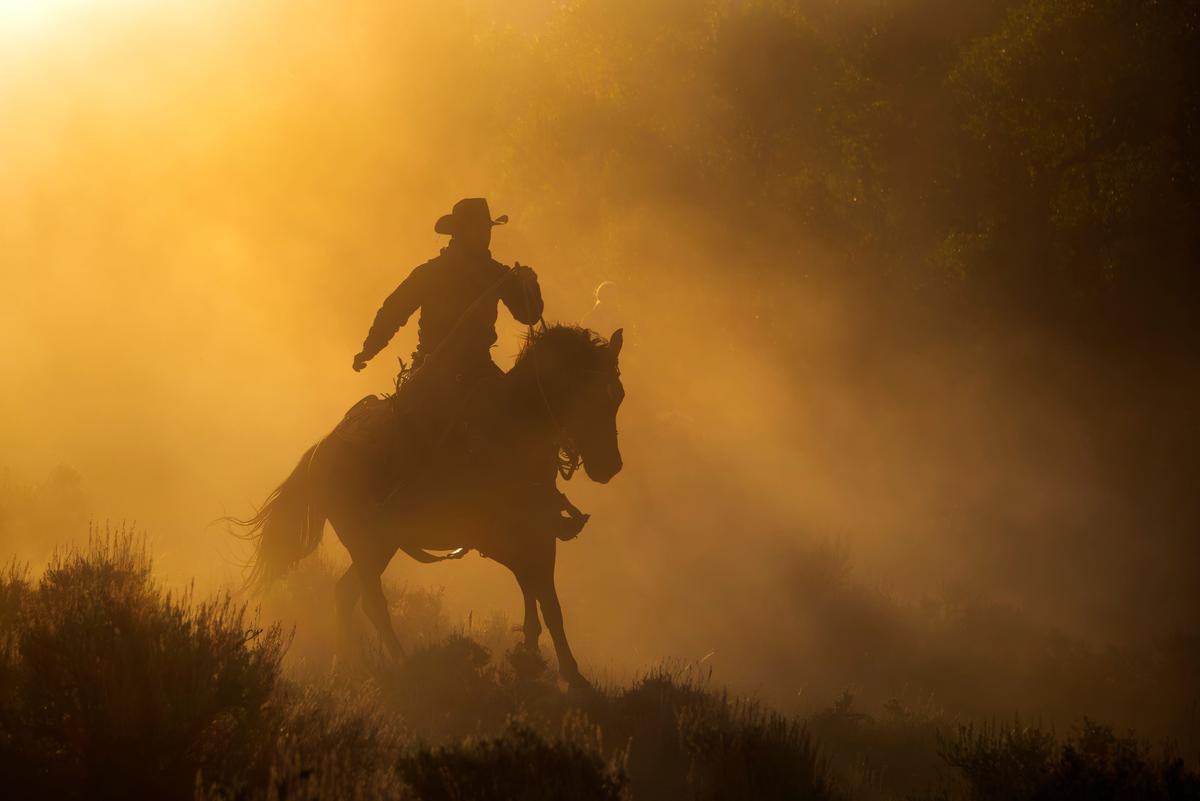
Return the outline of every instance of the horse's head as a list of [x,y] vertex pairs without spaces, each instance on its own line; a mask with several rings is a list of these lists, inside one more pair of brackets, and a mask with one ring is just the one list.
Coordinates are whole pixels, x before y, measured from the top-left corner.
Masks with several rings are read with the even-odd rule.
[[607,341],[587,329],[570,326],[557,325],[532,334],[519,357],[513,373],[525,376],[536,394],[534,402],[540,402],[561,435],[577,450],[589,479],[605,484],[621,470],[622,462],[617,439],[616,414],[624,396],[618,365],[618,358],[623,342],[623,332],[619,328]]

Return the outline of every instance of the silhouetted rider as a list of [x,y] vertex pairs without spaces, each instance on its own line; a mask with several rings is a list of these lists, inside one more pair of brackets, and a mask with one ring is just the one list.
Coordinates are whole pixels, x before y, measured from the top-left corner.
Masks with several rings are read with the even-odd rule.
[[[489,353],[495,341],[498,303],[502,301],[518,321],[531,326],[543,316],[543,302],[535,271],[517,263],[512,269],[492,259],[489,248],[493,226],[508,222],[505,215],[493,221],[485,198],[466,198],[455,204],[451,212],[436,221],[435,232],[452,236],[439,256],[417,267],[383,303],[364,342],[362,351],[354,357],[353,368],[358,372],[383,349],[414,312],[420,311],[418,348],[413,355],[414,379],[403,387],[405,413],[399,432],[400,471],[412,464],[403,460],[439,442],[428,438],[448,433],[463,398],[483,380],[503,375]],[[562,539],[576,536],[589,519],[552,485],[528,488],[523,501],[530,523],[539,519]]]
[[419,344],[413,355],[413,367],[431,368],[463,385],[500,373],[489,352],[496,339],[497,304],[501,300],[519,322],[531,325],[542,317],[543,303],[535,271],[517,263],[512,269],[492,259],[489,248],[493,226],[507,222],[506,215],[493,221],[485,198],[466,198],[455,204],[451,213],[440,218],[435,225],[435,232],[452,236],[450,242],[436,258],[417,267],[383,303],[352,367],[357,371],[385,347],[400,327],[419,309]]

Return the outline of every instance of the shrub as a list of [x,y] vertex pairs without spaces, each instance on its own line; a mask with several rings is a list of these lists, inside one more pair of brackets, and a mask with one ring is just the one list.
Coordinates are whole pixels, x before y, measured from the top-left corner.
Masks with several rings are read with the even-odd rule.
[[748,700],[731,700],[727,694],[713,692],[695,672],[658,669],[620,693],[605,708],[588,710],[600,722],[609,741],[628,742],[631,783],[639,797],[705,799],[830,799],[840,797],[827,777],[826,765],[800,722],[775,714]]
[[335,801],[339,799],[403,799],[413,797],[397,771],[396,757],[411,744],[411,736],[397,724],[394,717],[381,709],[378,694],[369,686],[333,678],[321,683],[285,684],[278,691],[281,716],[275,736],[262,744],[270,765],[264,781],[263,775],[232,776],[216,782],[205,781],[197,790],[196,801],[249,801],[256,799],[299,801]]
[[956,737],[943,742],[941,753],[946,763],[957,769],[965,784],[965,797],[974,801],[1193,801],[1200,798],[1200,776],[1186,768],[1182,760],[1152,750],[1132,736],[1118,736],[1109,728],[1086,720],[1073,738],[1060,745],[1052,735],[1035,728],[962,727]]
[[450,746],[420,749],[400,761],[400,772],[423,801],[506,801],[511,798],[532,801],[571,799],[581,801],[617,801],[628,797],[626,777],[617,762],[607,762],[600,756],[598,744],[578,735],[547,739],[525,724],[512,722],[499,736],[468,741]]
[[[494,663],[493,650],[462,634],[427,639],[401,664],[377,660],[366,666],[286,682],[279,677],[284,645],[279,628],[258,629],[228,595],[204,602],[160,589],[143,547],[127,534],[108,534],[58,556],[35,583],[15,564],[0,574],[0,775],[10,797],[204,799],[227,801],[383,798],[470,801],[495,798],[664,799],[837,799],[852,782],[855,797],[895,798],[927,787],[936,779],[935,750],[958,783],[929,798],[962,801],[1074,799],[1172,801],[1200,800],[1200,778],[1180,761],[1089,721],[1066,743],[1035,727],[964,727],[948,737],[950,723],[893,701],[882,718],[856,711],[850,694],[809,723],[826,744],[835,748],[839,787],[802,722],[713,689],[695,668],[655,670],[629,686],[563,694],[541,655],[517,649]],[[440,612],[423,618],[440,626]]]
[[469,638],[456,634],[436,643],[422,646],[412,651],[401,665],[395,666],[388,660],[375,664],[374,679],[382,688],[385,700],[416,730],[435,744],[455,736],[500,730],[509,716],[517,710],[488,649]]
[[142,545],[126,532],[93,537],[87,547],[58,554],[35,588],[11,572],[0,585],[4,677],[9,688],[0,698],[0,758],[9,788],[17,797],[46,794],[62,798],[191,797],[198,772],[217,777],[252,772],[276,714],[269,703],[278,678],[283,645],[278,627],[263,631],[247,623],[245,610],[227,596],[196,604],[190,594],[165,594],[151,578],[151,564]]
[[945,768],[937,753],[939,737],[951,730],[951,722],[927,701],[917,700],[915,706],[893,698],[876,714],[867,714],[857,708],[855,695],[845,690],[841,697],[828,708],[815,714],[806,721],[807,727],[829,757],[829,765],[848,794],[855,799],[892,799],[928,789],[932,780]]

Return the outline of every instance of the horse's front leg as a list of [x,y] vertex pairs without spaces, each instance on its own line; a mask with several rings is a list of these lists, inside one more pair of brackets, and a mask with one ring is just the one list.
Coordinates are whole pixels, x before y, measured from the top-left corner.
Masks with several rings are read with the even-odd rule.
[[538,642],[542,628],[539,618],[537,603],[537,588],[533,577],[528,570],[514,570],[515,574],[523,596],[524,604],[524,620],[522,630],[524,636],[523,647],[529,651],[535,653],[539,650]]
[[560,674],[572,689],[583,689],[590,688],[590,684],[581,674],[566,637],[562,612],[554,581],[554,572],[556,543],[554,539],[550,539],[548,544],[539,548],[534,570],[536,594],[546,626],[554,643]]

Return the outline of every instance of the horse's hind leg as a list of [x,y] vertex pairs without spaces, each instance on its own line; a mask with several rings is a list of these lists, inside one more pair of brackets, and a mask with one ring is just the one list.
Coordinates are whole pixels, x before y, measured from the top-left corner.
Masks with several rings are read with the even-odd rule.
[[337,583],[336,592],[341,627],[348,641],[352,628],[353,608],[361,597],[364,612],[379,634],[385,648],[396,658],[403,657],[404,653],[391,622],[387,601],[382,589],[381,576],[395,551],[379,544],[372,522],[360,509],[342,509],[333,525],[351,557],[351,566]]
[[537,586],[533,578],[527,570],[515,570],[515,574],[521,589],[524,601],[524,621],[521,629],[524,635],[523,647],[533,652],[538,652],[538,642],[542,628],[539,618],[537,604]]
[[338,637],[338,652],[344,659],[352,654],[353,613],[361,594],[362,586],[358,574],[352,564],[335,584],[335,594],[339,626]]
[[361,586],[364,611],[377,630],[386,649],[393,658],[402,659],[406,655],[393,626],[388,608],[388,603],[382,587],[381,576],[392,555],[388,554],[386,558],[378,556],[367,561],[355,560],[354,567],[357,571]]

